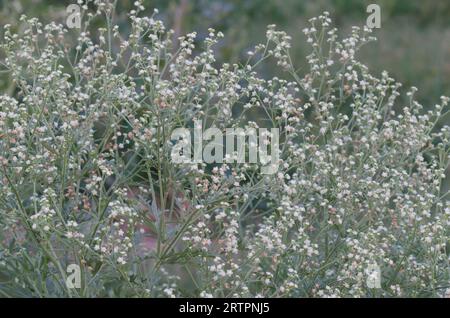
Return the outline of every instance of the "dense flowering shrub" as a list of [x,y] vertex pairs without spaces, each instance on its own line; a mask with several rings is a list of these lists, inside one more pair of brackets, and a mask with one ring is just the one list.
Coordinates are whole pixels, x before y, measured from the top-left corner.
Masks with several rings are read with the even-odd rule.
[[[450,127],[435,128],[450,99],[444,96],[433,111],[425,112],[414,98],[415,87],[409,91],[410,105],[395,105],[400,87],[386,72],[377,77],[355,58],[359,48],[372,39],[369,29],[354,28],[350,36],[340,41],[327,13],[310,20],[312,26],[304,30],[312,52],[305,61],[292,61],[289,54],[291,37],[269,25],[266,42],[247,54],[249,59],[238,65],[217,65],[213,49],[223,35],[212,30],[198,46],[195,32],[179,38],[179,43],[155,16],[145,16],[139,2],[129,16],[133,31],[125,39],[114,24],[114,9],[108,2],[95,1],[99,10],[94,13],[83,7],[84,23],[74,45],[70,37],[77,32],[54,23],[44,26],[35,19],[22,18],[29,26],[15,35],[7,25],[1,47],[4,57],[1,67],[9,73],[16,93],[0,96],[0,290],[2,296],[149,297],[336,297],[445,296],[449,286],[449,246],[450,204],[441,186],[449,160]],[[207,127],[279,127],[281,148],[277,174],[263,175],[258,164],[236,164],[230,156],[224,164],[177,164],[171,161],[171,132],[178,127],[192,127],[194,120],[202,120]],[[286,79],[258,76],[259,63],[275,63],[285,70]],[[81,288],[71,288],[66,282],[70,263],[81,268]],[[93,35],[89,24],[96,18],[107,22]],[[378,287],[371,285],[371,275],[381,274]]]

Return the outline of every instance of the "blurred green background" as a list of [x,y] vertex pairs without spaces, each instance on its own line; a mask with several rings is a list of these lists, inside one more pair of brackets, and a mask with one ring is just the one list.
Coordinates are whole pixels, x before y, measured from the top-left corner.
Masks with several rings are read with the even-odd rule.
[[[304,56],[310,52],[301,31],[308,19],[326,10],[330,12],[334,22],[342,34],[347,33],[352,25],[363,25],[368,15],[366,8],[369,3],[377,3],[381,6],[382,27],[374,32],[379,40],[366,46],[359,55],[361,60],[369,66],[375,75],[385,69],[406,87],[415,86],[419,87],[418,99],[426,105],[433,105],[438,102],[441,95],[450,95],[450,0],[425,1],[421,0],[313,0],[309,1],[289,0],[145,0],[144,4],[150,14],[154,7],[160,10],[159,17],[178,35],[197,30],[200,39],[205,35],[209,26],[224,32],[225,36],[218,49],[219,61],[236,62],[245,57],[245,53],[254,45],[264,41],[266,24],[275,24],[293,37],[293,56],[298,67],[304,66]],[[20,28],[18,20],[21,14],[40,18],[47,22],[53,21],[64,22],[66,14],[65,9],[69,4],[76,3],[76,0],[0,0],[0,28],[7,23]],[[118,0],[118,13],[123,16],[120,27],[126,32],[127,25],[125,14],[133,5],[134,0]],[[278,70],[269,65],[261,70],[267,76],[277,74]],[[0,74],[0,89],[6,87],[8,79]]]

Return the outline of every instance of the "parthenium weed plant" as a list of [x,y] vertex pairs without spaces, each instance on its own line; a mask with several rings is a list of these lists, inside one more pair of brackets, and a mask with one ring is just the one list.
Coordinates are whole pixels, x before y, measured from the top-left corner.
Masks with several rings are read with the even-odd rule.
[[[450,212],[448,192],[444,193],[442,184],[449,159],[450,127],[437,128],[438,120],[446,111],[449,98],[445,97],[428,113],[414,98],[415,87],[408,92],[409,105],[396,105],[400,87],[386,72],[377,77],[355,58],[359,48],[371,40],[369,28],[354,28],[348,38],[339,39],[327,12],[310,20],[311,26],[303,31],[312,50],[305,61],[292,61],[289,54],[291,37],[269,25],[266,43],[257,46],[240,65],[217,64],[214,50],[223,35],[213,30],[198,44],[195,32],[176,39],[154,15],[148,16],[139,2],[129,16],[132,31],[125,37],[115,23],[114,6],[104,1],[95,1],[96,9],[82,8],[83,22],[81,30],[70,30],[59,24],[42,25],[37,19],[22,18],[25,28],[16,34],[6,25],[1,46],[1,76],[10,76],[13,93],[0,95],[0,295],[4,297],[364,297],[444,297],[449,290],[449,238]],[[237,164],[230,155],[223,164],[172,163],[173,129],[191,126],[196,119],[221,130],[231,127],[277,127],[280,131],[280,158],[276,174],[262,174],[259,164]],[[260,63],[275,63],[285,71],[285,78],[264,78],[257,73]],[[80,268],[80,288],[67,283],[71,263]],[[91,21],[100,21],[106,26],[93,30]],[[253,113],[263,114],[263,119],[253,119]]]

